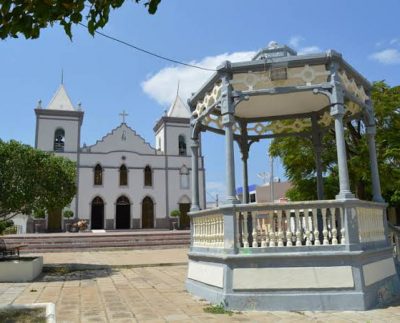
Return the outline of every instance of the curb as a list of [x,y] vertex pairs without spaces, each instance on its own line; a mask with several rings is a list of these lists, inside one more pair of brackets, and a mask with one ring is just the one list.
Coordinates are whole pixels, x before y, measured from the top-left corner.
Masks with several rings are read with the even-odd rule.
[[67,268],[71,270],[79,271],[90,270],[114,269],[123,269],[136,268],[155,267],[159,267],[178,266],[187,265],[189,262],[177,262],[173,263],[165,263],[143,264],[137,264],[115,265],[91,264],[47,264],[43,266],[43,273],[49,272],[53,269],[62,268]]

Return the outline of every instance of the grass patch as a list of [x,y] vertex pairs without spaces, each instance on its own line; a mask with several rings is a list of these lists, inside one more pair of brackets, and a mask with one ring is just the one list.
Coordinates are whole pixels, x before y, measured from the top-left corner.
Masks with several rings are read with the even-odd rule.
[[45,272],[51,275],[58,275],[63,276],[61,275],[66,275],[72,272],[72,270],[70,268],[66,267],[62,266],[64,267],[56,267],[48,268]]
[[0,322],[5,323],[12,323],[16,322],[21,323],[46,323],[46,314],[44,308],[36,308],[32,309],[0,309]]
[[204,312],[212,314],[227,314],[230,316],[234,315],[233,314],[233,311],[232,311],[225,309],[224,305],[222,303],[218,305],[211,305],[204,308],[203,309]]

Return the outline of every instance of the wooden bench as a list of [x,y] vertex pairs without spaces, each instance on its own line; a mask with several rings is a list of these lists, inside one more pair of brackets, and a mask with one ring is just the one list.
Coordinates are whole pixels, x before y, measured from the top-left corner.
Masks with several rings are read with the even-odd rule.
[[26,245],[21,244],[19,245],[8,245],[5,240],[0,238],[0,255],[4,256],[2,257],[11,256],[20,256],[20,249],[26,247],[28,246]]

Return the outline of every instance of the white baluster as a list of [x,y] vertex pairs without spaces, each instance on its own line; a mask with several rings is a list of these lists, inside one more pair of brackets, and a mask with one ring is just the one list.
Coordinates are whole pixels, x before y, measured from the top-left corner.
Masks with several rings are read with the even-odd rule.
[[327,222],[327,210],[326,208],[322,208],[321,211],[322,211],[323,225],[323,245],[329,245],[328,235]]
[[268,241],[267,243],[268,237],[268,232],[267,227],[265,222],[265,218],[263,218],[261,219],[262,223],[261,228],[262,235],[261,236],[262,241],[261,243],[261,247],[267,247],[268,245]]
[[296,246],[300,246],[302,245],[301,236],[301,226],[300,213],[298,209],[295,209],[296,233]]
[[275,216],[274,211],[271,211],[271,225],[269,235],[269,240],[270,238],[269,245],[270,247],[274,247],[276,246],[275,241],[276,236],[275,235]]
[[257,236],[257,227],[256,212],[253,211],[252,214],[252,246],[253,248],[257,248],[258,247]]
[[282,211],[280,210],[278,210],[277,220],[278,222],[278,247],[282,247],[284,246],[283,239],[282,222]]
[[224,219],[223,215],[220,215],[219,217],[220,227],[219,242],[219,246],[222,247],[224,246]]
[[319,233],[318,226],[318,209],[313,209],[313,217],[314,235],[314,245],[320,245]]
[[[270,235],[271,227],[269,223],[268,218],[266,218],[265,221],[265,227],[266,231],[265,232],[265,236],[266,246],[268,247],[270,244]],[[268,214],[267,215],[268,217]]]
[[[235,218],[237,231],[236,244],[237,248],[240,248],[241,246],[240,238],[241,236],[241,230],[242,228],[240,226],[240,213],[235,213]],[[222,247],[223,245],[223,240],[222,241]],[[223,237],[221,238],[223,239]]]
[[197,218],[192,218],[193,228],[193,245],[194,247],[197,246]]
[[341,231],[341,237],[340,241],[342,245],[345,245],[346,243],[345,232],[346,234],[344,218],[344,214],[341,209],[340,207],[338,210],[339,211],[339,215],[341,220],[340,219],[341,224],[341,228],[340,233]]
[[203,222],[201,217],[200,217],[196,219],[197,221],[197,226],[198,230],[197,237],[197,245],[200,246],[201,246],[201,244],[202,240],[201,240],[203,236]]
[[292,223],[290,210],[286,210],[287,227],[286,232],[286,246],[290,247],[293,246],[292,237]]
[[207,216],[207,220],[206,220],[207,225],[206,234],[206,244],[209,248],[211,241],[211,220],[210,216]]
[[305,230],[306,242],[306,246],[310,246],[312,245],[311,238],[310,228],[309,215],[309,210],[307,209],[304,210],[305,224]]
[[332,225],[331,234],[332,232],[332,245],[336,245],[338,244],[337,235],[336,219],[336,215],[335,213],[336,209],[334,208],[330,208],[331,217]]
[[213,219],[213,243],[214,247],[218,247],[219,245],[219,220],[217,214]]
[[248,248],[249,247],[248,236],[248,224],[247,220],[248,216],[247,212],[243,212],[243,238],[242,236],[243,242],[243,246],[244,248]]
[[213,224],[212,222],[213,230],[213,247],[218,247],[219,241],[218,242],[219,236],[219,223],[218,216],[216,215],[214,216],[213,217]]
[[213,247],[214,241],[214,218],[213,216],[209,216],[209,246],[212,247]]
[[263,232],[262,223],[262,219],[258,218],[257,219],[257,234],[260,242],[260,246],[261,246],[263,238]]

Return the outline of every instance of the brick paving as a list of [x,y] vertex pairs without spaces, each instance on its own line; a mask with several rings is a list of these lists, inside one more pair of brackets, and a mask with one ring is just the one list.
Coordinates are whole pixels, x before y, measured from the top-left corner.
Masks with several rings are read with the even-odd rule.
[[[122,258],[122,251],[106,252],[78,253],[73,256],[69,253],[45,255],[45,264],[50,265],[52,259],[64,264],[71,260],[76,263],[99,264],[106,260],[114,264],[122,264],[128,267],[108,267],[92,270],[82,270],[54,273],[45,273],[36,281],[29,283],[0,283],[0,304],[16,304],[38,302],[52,302],[56,304],[57,322],[400,322],[400,303],[387,308],[361,312],[250,312],[234,313],[231,317],[227,314],[210,314],[203,311],[207,303],[194,297],[186,292],[184,284],[188,266],[180,264],[185,255],[187,249],[171,250],[157,250],[160,259],[164,259],[167,264],[176,264],[167,266],[158,266],[153,254],[154,250],[140,251],[140,262],[138,258],[138,250],[130,252],[125,257],[131,257],[131,261]],[[139,267],[142,265],[152,265],[148,267]],[[150,261],[146,264],[147,255]],[[101,265],[110,265],[109,262]]]

